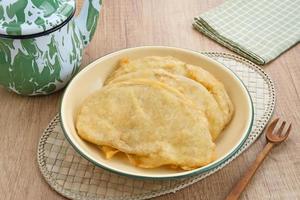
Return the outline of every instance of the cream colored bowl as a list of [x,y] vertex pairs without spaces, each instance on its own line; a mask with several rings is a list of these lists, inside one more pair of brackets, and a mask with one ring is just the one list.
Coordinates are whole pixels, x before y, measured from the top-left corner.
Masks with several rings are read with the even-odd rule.
[[[98,59],[86,67],[75,76],[66,89],[62,99],[60,112],[62,127],[66,137],[71,144],[78,153],[91,162],[100,167],[120,174],[136,177],[149,178],[171,178],[182,177],[205,172],[212,169],[225,162],[242,146],[251,130],[254,116],[252,102],[247,90],[239,78],[229,69],[217,62],[205,56],[193,51],[178,48],[159,46],[146,46],[121,50]],[[83,140],[77,135],[75,127],[75,121],[78,110],[84,99],[97,90],[101,88],[106,78],[114,69],[120,58],[124,57],[135,58],[145,57],[146,56],[173,56],[187,63],[200,66],[210,72],[224,84],[233,103],[235,108],[235,113],[233,119],[223,132],[216,142],[217,159],[208,165],[191,171],[182,171],[171,169],[166,167],[162,167],[154,169],[146,169],[138,168],[130,164],[124,155],[118,155],[109,160],[107,160],[99,149],[95,146]]]

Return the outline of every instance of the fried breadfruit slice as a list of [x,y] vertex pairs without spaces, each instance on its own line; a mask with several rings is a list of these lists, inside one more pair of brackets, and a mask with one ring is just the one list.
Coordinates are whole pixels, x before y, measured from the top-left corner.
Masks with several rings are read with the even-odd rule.
[[105,155],[106,159],[110,159],[116,154],[120,152],[119,150],[109,146],[99,146],[99,149],[102,150],[102,151]]
[[150,168],[165,165],[173,165],[185,169],[200,167],[212,162],[214,158],[215,145],[212,141],[208,126],[208,122],[204,113],[198,110],[193,103],[178,91],[160,82],[156,81],[140,79],[135,79],[125,82],[115,83],[104,87],[99,91],[87,98],[84,102],[77,117],[76,126],[79,136],[83,139],[97,145],[112,147],[124,153],[143,158],[151,158],[151,162],[147,162],[147,165],[139,165],[137,166]]
[[222,110],[224,119],[226,124],[231,120],[234,110],[233,105],[227,93],[223,84],[218,80],[210,73],[202,68],[201,67],[187,64],[175,58],[170,56],[166,57],[152,56],[131,60],[127,58],[121,59],[117,68],[105,81],[105,85],[109,84],[111,81],[119,76],[132,72],[140,70],[150,69],[150,68],[154,69],[161,68],[173,74],[180,75],[184,76],[193,80],[199,83],[205,87],[213,96],[218,104],[219,108]]
[[222,130],[226,124],[222,111],[213,96],[205,87],[191,79],[178,75],[174,75],[162,69],[153,69],[149,68],[151,69],[140,70],[129,73],[124,74],[117,77],[110,82],[112,83],[121,82],[139,78],[159,81],[167,85],[176,89],[183,94],[189,99],[196,105],[198,109],[202,110],[206,114],[209,124],[209,129],[212,136],[213,142],[217,138]]
[[[137,156],[132,154],[128,154],[124,153],[127,157],[130,163],[134,165],[135,166],[142,168],[153,168],[158,167],[164,165],[163,162],[165,160],[161,159],[162,162],[157,162],[158,159],[156,158],[154,159],[150,156]],[[99,146],[100,150],[104,153],[106,158],[109,159],[110,159],[115,155],[120,152],[120,151],[112,147],[106,146]],[[180,168],[179,166],[172,164],[174,165],[168,165],[170,168],[175,169],[191,170],[197,168],[187,167],[181,166]]]

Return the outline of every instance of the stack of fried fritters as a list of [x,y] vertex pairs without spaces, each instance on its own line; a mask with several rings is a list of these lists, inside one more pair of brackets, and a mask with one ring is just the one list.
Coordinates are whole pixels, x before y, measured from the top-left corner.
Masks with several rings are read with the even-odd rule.
[[222,83],[211,74],[200,67],[187,64],[173,57],[163,57],[154,56],[131,60],[127,58],[121,59],[117,68],[107,79],[103,88],[85,100],[77,117],[76,127],[81,138],[99,146],[109,159],[119,152],[123,152],[134,165],[144,168],[153,168],[165,165],[186,170],[194,169],[206,165],[215,159],[215,141],[221,132],[231,119],[233,114],[233,105]]

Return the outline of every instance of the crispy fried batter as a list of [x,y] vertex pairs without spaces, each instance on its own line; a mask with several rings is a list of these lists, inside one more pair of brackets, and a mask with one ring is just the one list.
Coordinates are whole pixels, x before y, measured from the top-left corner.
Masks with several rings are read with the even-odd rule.
[[131,80],[112,84],[105,87],[85,100],[78,115],[76,126],[80,137],[94,144],[108,146],[115,148],[131,156],[131,161],[136,162],[139,167],[149,168],[158,167],[164,165],[170,165],[177,166],[183,169],[191,169],[205,165],[213,161],[215,146],[213,142],[209,131],[207,118],[204,113],[197,109],[193,102],[188,99],[181,93],[177,90],[163,83],[157,81],[141,79],[133,79]]

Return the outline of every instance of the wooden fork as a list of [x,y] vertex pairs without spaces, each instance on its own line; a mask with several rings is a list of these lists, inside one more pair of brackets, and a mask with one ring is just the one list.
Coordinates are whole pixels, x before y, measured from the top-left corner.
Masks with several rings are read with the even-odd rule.
[[264,148],[258,155],[256,159],[252,165],[249,168],[244,175],[234,187],[228,195],[226,199],[227,200],[234,200],[238,199],[241,194],[244,190],[254,175],[256,171],[270,151],[273,147],[274,145],[279,144],[285,140],[288,136],[291,130],[291,123],[289,126],[286,132],[283,131],[286,123],[286,121],[283,122],[277,131],[275,131],[276,124],[278,123],[279,119],[280,118],[277,118],[270,124],[266,132],[266,135],[267,143]]

